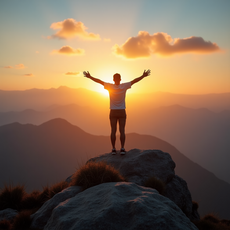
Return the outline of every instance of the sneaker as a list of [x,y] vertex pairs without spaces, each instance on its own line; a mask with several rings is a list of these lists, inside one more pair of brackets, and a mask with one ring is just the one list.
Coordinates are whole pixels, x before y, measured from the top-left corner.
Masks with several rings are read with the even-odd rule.
[[125,155],[126,153],[125,149],[123,148],[121,148],[120,153],[121,155]]
[[112,155],[116,155],[116,153],[117,153],[115,148],[111,150],[113,151],[112,152],[111,151]]

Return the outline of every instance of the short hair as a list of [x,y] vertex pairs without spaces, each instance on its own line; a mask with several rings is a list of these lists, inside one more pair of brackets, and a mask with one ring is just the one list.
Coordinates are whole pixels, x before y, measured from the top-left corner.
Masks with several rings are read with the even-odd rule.
[[121,75],[117,73],[113,75],[113,80],[121,80]]

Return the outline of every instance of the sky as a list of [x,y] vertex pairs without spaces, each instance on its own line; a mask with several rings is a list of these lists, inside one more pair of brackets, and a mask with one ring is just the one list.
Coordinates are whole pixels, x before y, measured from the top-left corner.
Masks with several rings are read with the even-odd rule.
[[120,73],[122,78],[122,82],[128,82],[141,75],[145,69],[151,69],[151,75],[134,86],[132,92],[136,93],[167,92],[183,94],[202,94],[230,92],[230,29],[229,25],[230,19],[230,0],[164,0],[160,1],[150,0],[94,0],[64,0],[35,1],[27,0],[0,0],[0,7],[0,90],[24,90],[34,88],[42,89],[57,88],[61,86],[66,86],[72,88],[84,88],[100,92],[106,92],[101,85],[93,82],[89,79],[83,77],[82,71],[89,71],[91,75],[104,81],[112,83],[113,74]]

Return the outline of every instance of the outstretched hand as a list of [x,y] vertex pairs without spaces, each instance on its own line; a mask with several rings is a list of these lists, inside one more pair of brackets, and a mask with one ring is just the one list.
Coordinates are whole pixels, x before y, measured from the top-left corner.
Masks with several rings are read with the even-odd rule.
[[151,74],[151,70],[149,68],[148,70],[144,70],[143,75],[141,76],[145,77],[149,76]]
[[86,76],[87,78],[91,77],[90,73],[88,72],[90,71],[84,71],[83,73],[85,78]]

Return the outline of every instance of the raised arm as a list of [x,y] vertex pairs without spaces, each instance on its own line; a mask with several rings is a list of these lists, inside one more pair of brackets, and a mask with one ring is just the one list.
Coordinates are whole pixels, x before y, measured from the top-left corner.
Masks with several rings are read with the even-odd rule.
[[85,75],[83,76],[92,80],[97,83],[104,85],[104,82],[102,80],[92,77],[89,72],[84,71],[83,74]]
[[142,76],[139,77],[134,79],[134,80],[131,81],[131,85],[133,85],[133,84],[138,82],[144,78],[145,77],[149,76],[151,74],[151,70],[149,69],[146,71],[145,69],[144,71],[142,75]]

